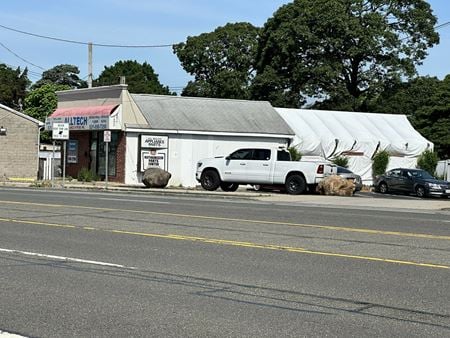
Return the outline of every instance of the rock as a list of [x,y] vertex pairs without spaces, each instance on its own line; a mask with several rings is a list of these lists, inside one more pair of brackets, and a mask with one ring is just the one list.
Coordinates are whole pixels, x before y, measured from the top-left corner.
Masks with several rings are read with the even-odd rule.
[[332,175],[327,177],[319,183],[317,189],[320,194],[325,195],[350,196],[354,195],[353,194],[355,189],[355,184],[351,181],[341,177],[337,175]]
[[143,175],[142,181],[148,189],[149,188],[162,188],[166,187],[171,177],[170,173],[162,169],[155,167],[150,168],[146,169]]

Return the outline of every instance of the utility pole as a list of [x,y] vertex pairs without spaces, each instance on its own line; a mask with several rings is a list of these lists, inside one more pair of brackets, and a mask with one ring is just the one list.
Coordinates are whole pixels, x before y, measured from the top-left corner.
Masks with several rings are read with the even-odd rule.
[[88,88],[92,88],[93,77],[92,62],[92,42],[89,42],[88,45]]

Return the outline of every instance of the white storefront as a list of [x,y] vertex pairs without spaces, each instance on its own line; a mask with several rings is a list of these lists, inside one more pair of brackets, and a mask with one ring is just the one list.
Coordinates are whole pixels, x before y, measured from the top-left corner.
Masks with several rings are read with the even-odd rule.
[[147,126],[126,125],[126,184],[138,184],[142,182],[143,171],[150,166],[157,166],[171,173],[170,186],[194,187],[199,183],[195,180],[196,162],[203,158],[218,156],[225,156],[237,149],[244,147],[248,147],[288,145],[294,136],[292,131],[268,102],[196,98],[150,95],[130,95],[148,122]]

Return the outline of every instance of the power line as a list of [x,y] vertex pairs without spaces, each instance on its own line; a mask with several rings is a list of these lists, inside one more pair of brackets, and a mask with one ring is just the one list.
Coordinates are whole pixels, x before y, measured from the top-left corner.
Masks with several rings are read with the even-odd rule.
[[28,64],[38,68],[45,71],[45,68],[44,68],[29,61],[23,58],[10,49],[1,42],[0,41],[0,45],[9,52],[24,62]]
[[[5,26],[0,24],[0,27],[8,30],[23,34],[41,38],[46,39],[63,42],[82,45],[88,45],[91,43],[80,41],[72,40],[43,35],[32,33]],[[93,46],[103,47],[118,48],[162,48],[171,47],[174,45],[172,44],[148,45],[128,45],[112,44],[108,44],[92,43]]]

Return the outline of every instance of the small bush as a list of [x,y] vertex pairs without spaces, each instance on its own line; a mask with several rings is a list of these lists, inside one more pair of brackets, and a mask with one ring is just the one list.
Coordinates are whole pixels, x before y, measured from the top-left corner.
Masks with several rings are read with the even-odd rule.
[[288,150],[291,156],[292,161],[300,161],[302,157],[301,151],[300,153],[295,147],[289,147]]
[[95,181],[99,180],[99,177],[94,173],[92,171],[85,167],[83,167],[79,172],[77,177],[78,181],[84,182],[88,182]]
[[429,150],[425,150],[419,157],[417,163],[417,167],[421,169],[425,170],[431,174],[431,175],[435,175],[436,167],[439,160],[438,155],[434,152]]
[[346,168],[348,168],[348,164],[349,160],[348,157],[342,156],[337,156],[332,159],[332,162],[337,165]]
[[372,171],[373,177],[375,177],[384,174],[386,170],[389,163],[389,157],[390,157],[388,152],[383,150],[383,151],[376,152],[378,153],[373,157],[372,167]]

